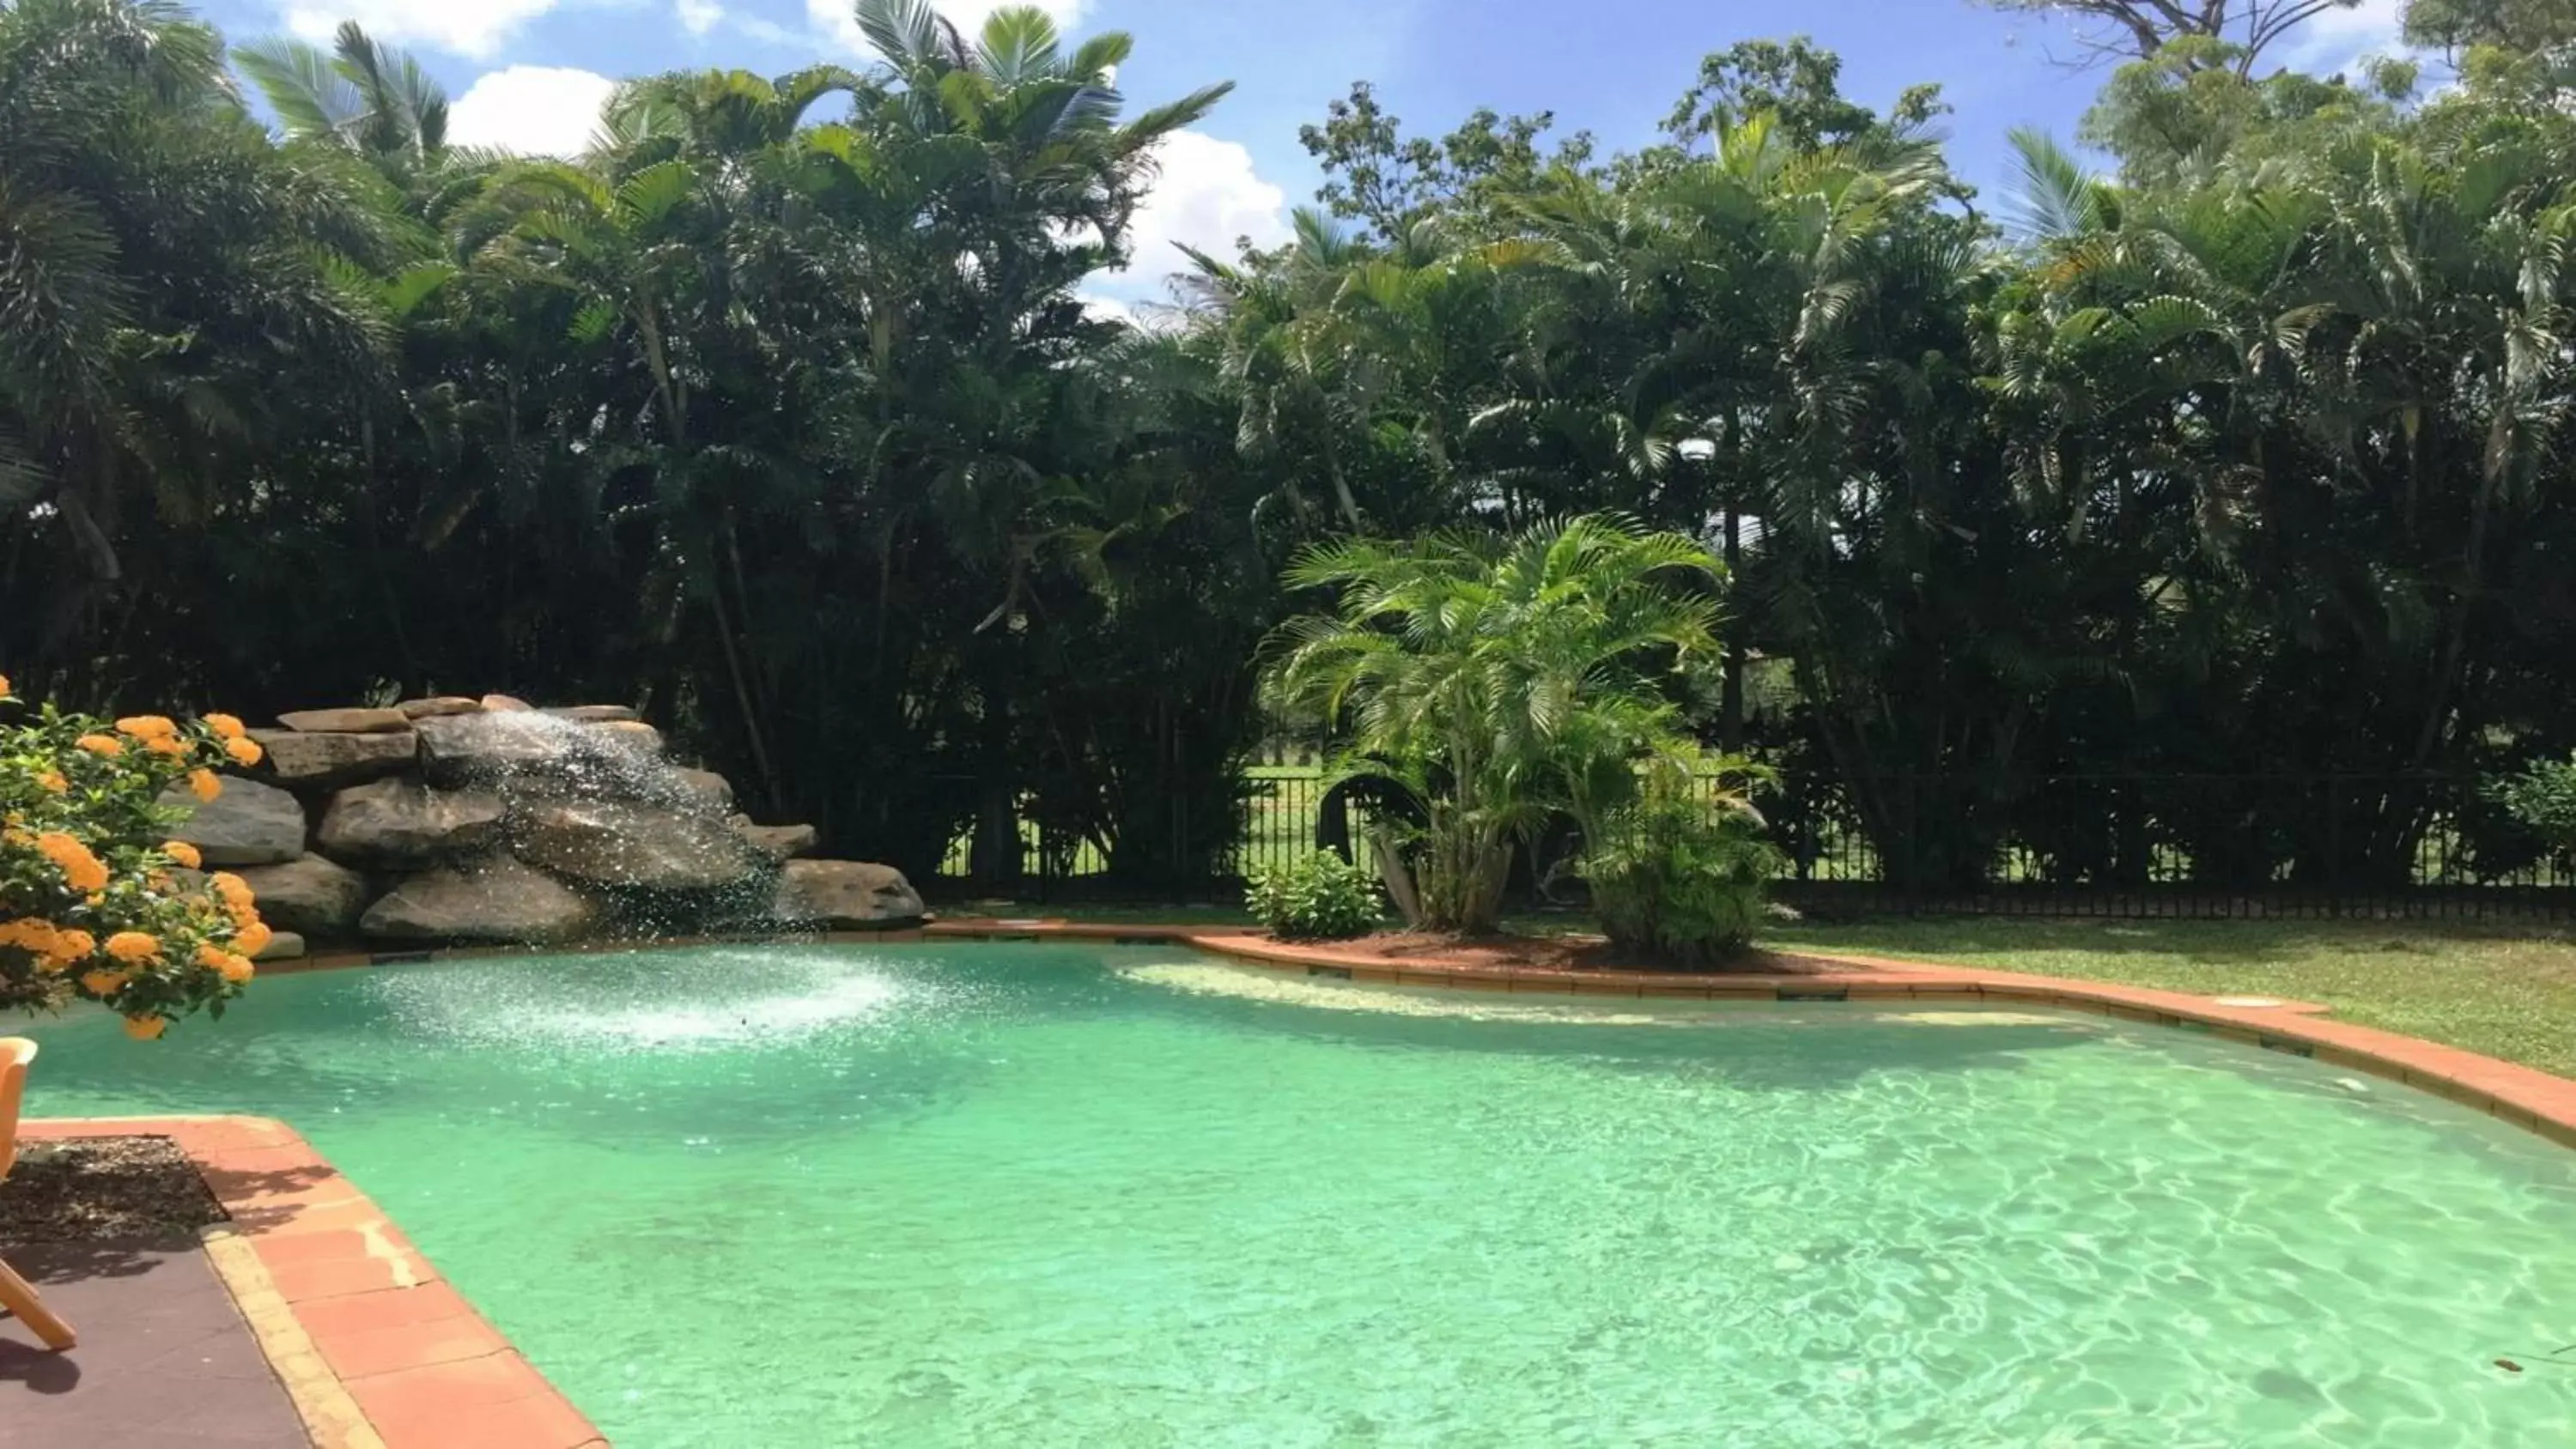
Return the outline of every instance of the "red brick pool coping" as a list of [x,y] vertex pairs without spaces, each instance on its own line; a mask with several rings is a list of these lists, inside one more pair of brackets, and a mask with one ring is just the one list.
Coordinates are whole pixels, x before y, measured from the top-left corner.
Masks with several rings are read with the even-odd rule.
[[318,1446],[330,1449],[581,1449],[608,1441],[445,1280],[372,1202],[286,1124],[254,1116],[22,1119],[22,1141],[149,1135],[170,1138],[190,1157],[232,1221],[210,1232],[207,1249]]
[[2309,1002],[2197,995],[2099,982],[1856,955],[1766,952],[1787,971],[1775,972],[1675,973],[1638,970],[1499,967],[1419,955],[1398,959],[1348,946],[1290,944],[1242,929],[981,919],[934,922],[926,934],[945,937],[1168,941],[1252,964],[1392,985],[1721,1001],[1943,1001],[2052,1006],[2207,1032],[2248,1044],[2311,1058],[2436,1093],[2567,1146],[2576,1147],[2576,1081],[2486,1056],[2387,1031],[2324,1019],[2329,1007]]

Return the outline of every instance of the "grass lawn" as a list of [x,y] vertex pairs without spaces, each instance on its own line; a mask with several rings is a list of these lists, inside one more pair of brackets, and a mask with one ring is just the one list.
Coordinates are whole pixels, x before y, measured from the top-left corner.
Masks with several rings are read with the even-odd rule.
[[[2205,994],[2262,994],[2331,1005],[2337,1018],[2446,1043],[2576,1078],[2576,931],[2540,926],[2511,929],[2413,922],[2060,920],[2039,918],[1923,917],[1808,922],[1766,931],[1762,944],[1789,950],[1848,951],[2122,983]],[[1024,906],[993,913],[1059,916],[1080,920],[1222,925],[1249,923],[1241,909],[1202,903],[1182,906]],[[1513,920],[1510,928],[1538,935],[1590,928],[1583,916],[1557,915]]]
[[2576,1078],[2576,934],[2540,925],[2517,930],[2411,922],[2271,921],[2100,921],[1956,917],[1809,922],[1767,932],[1762,943],[1783,949],[1842,950],[2210,994],[2262,994],[2313,1001],[2332,1006],[2336,1018],[2441,1042]]

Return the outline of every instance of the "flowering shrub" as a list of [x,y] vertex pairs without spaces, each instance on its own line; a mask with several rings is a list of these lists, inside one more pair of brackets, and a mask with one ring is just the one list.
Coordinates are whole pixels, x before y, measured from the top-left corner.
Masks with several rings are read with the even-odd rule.
[[217,714],[186,724],[150,714],[107,722],[45,710],[31,714],[0,675],[0,1008],[50,1009],[76,997],[101,1002],[123,1016],[128,1034],[144,1041],[160,1036],[170,1022],[203,1007],[216,1017],[255,972],[250,959],[270,938],[244,881],[227,873],[201,874],[195,849],[167,837],[174,813],[156,803],[165,789],[181,781],[202,802],[221,795],[220,764],[256,764],[262,754],[234,717]]

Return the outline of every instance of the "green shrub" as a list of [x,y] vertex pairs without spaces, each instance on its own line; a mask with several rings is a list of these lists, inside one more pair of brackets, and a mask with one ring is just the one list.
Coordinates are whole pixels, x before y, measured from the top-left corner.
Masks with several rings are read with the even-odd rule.
[[1686,787],[1653,786],[1609,817],[1603,839],[1587,847],[1583,870],[1597,914],[1613,944],[1688,969],[1709,967],[1745,950],[1764,915],[1767,884],[1781,863],[1778,850],[1761,837],[1763,822],[1740,797],[1728,794],[1713,800]]
[[2553,849],[2561,851],[2576,850],[2576,759],[2537,762],[2522,772],[2493,783],[2488,793],[2514,818],[2529,827]]
[[1348,938],[1372,931],[1380,922],[1379,890],[1367,871],[1331,850],[1320,849],[1280,867],[1255,869],[1250,875],[1246,907],[1276,935],[1289,940],[1322,940]]

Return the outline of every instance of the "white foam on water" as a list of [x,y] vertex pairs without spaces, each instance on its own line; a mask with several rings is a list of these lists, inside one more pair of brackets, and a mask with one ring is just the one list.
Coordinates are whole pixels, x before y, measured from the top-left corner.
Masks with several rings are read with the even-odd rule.
[[652,1007],[520,1019],[519,1025],[563,1040],[640,1047],[713,1046],[804,1038],[834,1027],[880,1015],[907,994],[901,984],[881,976],[859,974],[801,996],[781,996],[715,1005]]
[[[1653,1012],[1582,1004],[1563,998],[1541,1004],[1521,995],[1504,1000],[1481,992],[1432,988],[1437,994],[1278,973],[1195,960],[1118,967],[1119,976],[1138,983],[1196,994],[1264,1001],[1327,1010],[1505,1022],[1687,1027],[1753,1020],[1746,1004],[1678,999]],[[2069,1026],[2067,1018],[2001,1011],[1917,1011],[1859,1006],[1834,1008],[1881,1020],[1928,1026]],[[1776,1026],[1782,1018],[1764,1013],[1759,1019]]]
[[1576,1006],[1509,1003],[1463,991],[1436,998],[1394,990],[1281,975],[1255,969],[1194,962],[1170,962],[1119,967],[1118,975],[1136,982],[1190,993],[1267,1001],[1328,1010],[1496,1021],[1639,1025],[1687,1025],[1669,1016]]
[[885,1018],[932,988],[877,969],[841,961],[806,962],[778,952],[722,951],[696,956],[692,976],[702,990],[687,991],[684,984],[646,979],[637,985],[668,990],[663,999],[643,1000],[610,989],[588,999],[564,1000],[560,992],[495,990],[492,977],[447,971],[388,982],[396,996],[390,1004],[412,1030],[441,1037],[514,1046],[669,1051],[712,1050],[751,1044],[783,1044]]
[[1900,1010],[1884,1013],[1887,1018],[1906,1024],[1953,1027],[1974,1026],[2084,1026],[2089,1024],[2061,1016],[2050,1016],[1999,1010]]

